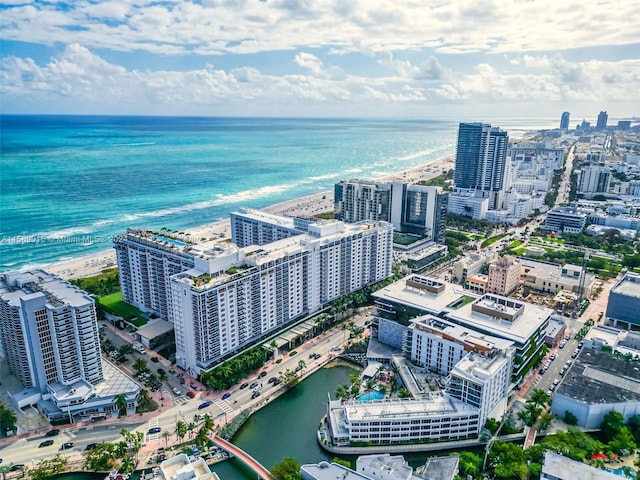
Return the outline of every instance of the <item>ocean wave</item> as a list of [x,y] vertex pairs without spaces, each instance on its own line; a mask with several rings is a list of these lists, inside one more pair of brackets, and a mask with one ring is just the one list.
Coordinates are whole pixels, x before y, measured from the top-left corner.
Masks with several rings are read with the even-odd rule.
[[110,145],[113,147],[132,146],[145,146],[156,145],[156,142],[136,142],[134,143],[128,143],[116,144]]
[[34,237],[36,237],[49,240],[54,239],[60,239],[70,237],[77,235],[84,235],[92,233],[96,230],[89,227],[72,227],[74,228],[69,228],[50,231],[40,232],[33,234]]
[[361,173],[363,170],[360,168],[351,168],[353,169],[348,169],[343,172],[345,173]]
[[309,177],[308,179],[309,181],[305,183],[310,183],[314,181],[318,181],[330,179],[335,178],[342,176],[342,173],[330,173],[332,174],[328,174],[322,175]]

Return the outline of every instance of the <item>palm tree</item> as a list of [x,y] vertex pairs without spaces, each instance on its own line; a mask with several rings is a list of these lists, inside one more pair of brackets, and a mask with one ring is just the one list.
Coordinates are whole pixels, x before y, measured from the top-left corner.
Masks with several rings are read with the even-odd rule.
[[15,430],[17,419],[15,412],[2,403],[0,403],[0,429],[4,432],[8,430]]
[[208,430],[204,428],[204,424],[198,432],[194,440],[196,444],[197,445],[201,448],[203,448],[207,445],[209,441]]
[[349,397],[349,386],[345,384],[340,384],[336,389],[335,396],[339,399],[344,399]]
[[298,367],[300,367],[299,369],[301,373],[302,376],[302,370],[306,367],[306,363],[305,360],[301,359],[300,359],[298,363]]
[[150,401],[150,397],[148,391],[145,389],[141,389],[138,394],[136,398],[138,403],[139,408],[144,405],[146,406]]
[[123,472],[128,474],[133,472],[135,469],[135,461],[133,458],[129,457],[124,457],[121,463],[121,467],[120,468]]
[[179,438],[182,444],[182,441],[187,432],[187,425],[184,421],[180,420],[176,423],[176,428],[175,432],[178,439]]
[[543,407],[549,403],[550,397],[544,390],[540,389],[536,389],[531,392],[528,401],[532,403],[536,406]]
[[375,384],[375,381],[372,379],[368,379],[366,382],[366,391],[370,391],[374,388]]
[[141,358],[137,358],[134,362],[132,366],[137,376],[140,373],[147,370],[147,364],[145,360]]
[[215,423],[212,417],[208,414],[206,414],[202,425],[201,430],[205,428],[206,432],[212,431],[215,427]]
[[165,448],[167,448],[167,446],[168,438],[169,438],[171,434],[167,431],[166,430],[162,432],[162,435],[165,441]]
[[126,414],[127,408],[127,400],[125,395],[123,394],[119,394],[115,396],[115,406],[119,413],[119,416],[124,416],[122,415]]
[[142,446],[144,438],[144,434],[145,433],[138,431],[130,434],[130,447],[134,451],[136,462],[138,458],[138,453]]
[[[196,428],[197,427],[197,423],[191,422],[187,425],[187,429],[189,433],[190,439],[194,438],[193,437],[193,432]],[[196,418],[198,418],[197,415]]]

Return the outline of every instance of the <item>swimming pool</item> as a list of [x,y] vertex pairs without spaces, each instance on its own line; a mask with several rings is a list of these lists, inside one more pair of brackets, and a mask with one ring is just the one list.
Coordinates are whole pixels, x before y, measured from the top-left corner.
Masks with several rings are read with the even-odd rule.
[[167,242],[179,247],[183,247],[186,246],[186,243],[172,238],[161,236],[156,236],[155,239],[159,241]]
[[616,468],[618,469],[604,468],[606,469],[604,470],[624,478],[633,479],[637,479],[637,474],[635,470],[631,467],[625,466],[627,467]]
[[384,398],[385,394],[377,390],[370,390],[370,391],[363,394],[357,397],[356,400],[361,403],[366,403],[370,402],[374,400],[380,400]]

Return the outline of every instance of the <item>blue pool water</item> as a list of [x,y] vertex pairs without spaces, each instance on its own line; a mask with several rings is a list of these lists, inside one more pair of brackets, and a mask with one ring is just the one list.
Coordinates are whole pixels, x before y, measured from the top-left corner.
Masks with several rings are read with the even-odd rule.
[[629,467],[620,467],[622,468],[613,469],[609,468],[605,468],[605,470],[609,472],[619,476],[623,478],[634,479],[638,478],[637,477],[637,473],[633,468]]
[[177,246],[178,247],[182,247],[186,246],[186,243],[178,240],[173,239],[168,237],[160,236],[155,236],[156,240],[161,241],[167,242]]
[[377,390],[372,390],[370,391],[365,393],[357,397],[357,401],[361,403],[366,403],[370,402],[374,400],[380,400],[384,398],[385,394]]

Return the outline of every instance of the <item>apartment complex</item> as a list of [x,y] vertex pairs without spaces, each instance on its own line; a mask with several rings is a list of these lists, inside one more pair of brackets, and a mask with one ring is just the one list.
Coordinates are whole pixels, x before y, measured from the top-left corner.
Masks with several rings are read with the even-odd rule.
[[555,232],[560,234],[565,233],[581,233],[585,226],[587,215],[572,207],[556,207],[548,212],[544,225],[541,226],[542,229]]
[[27,389],[23,394],[14,396],[18,407],[37,404],[49,419],[77,415],[88,416],[109,413],[115,411],[115,395],[122,394],[126,395],[129,413],[134,412],[139,386],[127,377],[102,362],[96,312],[93,299],[73,285],[42,270],[32,270],[5,273],[0,280],[0,331],[3,355],[13,372]]
[[487,286],[485,290],[489,293],[493,293],[504,296],[508,296],[518,287],[520,279],[520,262],[516,259],[511,257],[505,256],[489,266]]
[[447,209],[447,194],[442,192],[440,188],[431,186],[409,185],[402,183],[380,182],[361,180],[349,180],[337,183],[334,188],[335,215],[337,219],[352,223],[363,221],[383,221],[393,224],[396,231],[419,235],[435,241],[441,240],[444,230],[444,222]]
[[303,316],[318,310],[325,304],[340,296],[387,278],[391,272],[393,226],[384,222],[351,224],[336,221],[310,225],[308,233],[260,246],[253,246],[240,249],[231,245],[206,262],[197,259],[196,267],[171,277],[169,319],[174,322],[176,345],[176,364],[194,374],[211,368],[223,360],[283,329]]
[[[507,132],[501,130],[488,124],[476,123],[461,123],[459,127],[457,145],[454,179],[455,191],[450,197],[486,199],[479,211],[502,208],[504,199],[505,181],[507,174],[507,154],[508,139]],[[449,205],[449,212],[457,214],[467,215],[469,206],[464,202],[452,201]]]
[[251,245],[264,245],[276,241],[305,233],[308,223],[300,219],[272,214],[261,210],[257,210],[243,207],[237,211],[230,214],[232,238],[232,242],[239,247],[245,247]]

